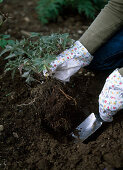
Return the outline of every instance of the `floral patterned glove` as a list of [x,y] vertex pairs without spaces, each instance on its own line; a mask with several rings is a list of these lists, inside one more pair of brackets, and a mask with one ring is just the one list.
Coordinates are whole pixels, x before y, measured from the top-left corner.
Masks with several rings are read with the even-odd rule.
[[[50,66],[52,67],[50,69],[53,74],[55,74],[52,76],[64,82],[68,82],[69,81],[71,76],[74,74],[82,67],[89,65],[93,58],[84,46],[78,41],[77,40],[71,48],[66,50],[59,55],[57,57],[55,61],[51,62]],[[49,75],[47,70],[43,70],[44,76],[48,76]]]
[[115,115],[119,110],[123,109],[123,78],[118,71],[118,69],[116,69],[106,80],[106,82],[100,95],[99,96],[99,110],[100,116],[104,121],[111,122],[113,119],[113,115]]

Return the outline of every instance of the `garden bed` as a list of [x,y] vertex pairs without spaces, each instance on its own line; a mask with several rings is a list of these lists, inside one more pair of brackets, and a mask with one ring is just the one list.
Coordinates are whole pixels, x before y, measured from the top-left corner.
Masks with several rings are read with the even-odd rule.
[[[0,134],[0,169],[21,169],[62,170],[66,169],[75,170],[84,170],[97,169],[101,170],[105,168],[109,170],[113,168],[122,168],[123,166],[122,144],[123,134],[123,117],[122,112],[116,115],[113,122],[105,124],[99,131],[86,141],[83,143],[80,141],[75,141],[70,135],[70,134],[78,124],[82,122],[89,114],[93,112],[98,113],[98,96],[104,84],[106,78],[109,73],[101,72],[103,73],[94,73],[95,77],[92,73],[87,73],[89,70],[84,70],[73,77],[69,83],[64,84],[51,78],[45,79],[40,83],[33,83],[31,86],[26,84],[24,79],[20,78],[18,73],[13,81],[11,78],[11,74],[8,72],[5,76],[3,73],[5,62],[4,58],[0,58],[0,89],[1,87],[0,96],[0,125],[3,125],[4,129]],[[14,1],[4,5],[3,11],[9,12],[14,18],[0,32],[7,32],[11,34],[13,38],[21,39],[23,35],[21,30],[40,32],[45,35],[54,32],[58,32],[60,27],[62,32],[69,32],[74,39],[80,38],[79,37],[78,29],[84,31],[87,26],[86,22],[81,22],[81,18],[75,15],[74,19],[70,16],[64,20],[59,19],[56,27],[56,23],[45,26],[41,26],[34,12],[34,5],[35,1],[19,1],[14,5]],[[26,17],[31,18],[28,23]],[[29,15],[31,11],[34,15]],[[23,17],[21,12],[23,8]],[[15,11],[14,12],[14,8],[19,10]]]

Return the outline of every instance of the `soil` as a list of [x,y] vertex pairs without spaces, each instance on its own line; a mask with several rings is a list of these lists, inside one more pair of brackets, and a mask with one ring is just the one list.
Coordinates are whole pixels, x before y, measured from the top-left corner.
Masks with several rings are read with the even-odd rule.
[[[120,111],[114,118],[113,123],[106,123],[94,134],[83,143],[79,140],[74,140],[70,134],[91,112],[98,113],[98,97],[107,77],[110,73],[108,72],[88,73],[88,70],[82,70],[72,78],[70,82],[65,84],[51,78],[45,79],[30,86],[26,84],[24,79],[20,78],[18,73],[13,81],[10,73],[4,74],[4,70],[5,62],[4,58],[0,58],[0,123],[4,129],[1,128],[0,135],[0,169],[25,169],[56,170],[62,170],[66,169],[71,170],[84,170],[97,169],[101,170],[120,169],[123,167],[123,155],[122,151],[123,147],[122,145],[123,141],[123,116]],[[43,26],[38,19],[35,10],[36,1],[32,0],[28,1],[11,0],[11,2],[6,0],[3,5],[0,6],[3,13],[8,13],[12,18],[7,20],[1,29],[1,33],[6,33],[11,35],[13,39],[20,39],[24,36],[26,36],[28,32],[40,32],[44,35],[50,34],[52,32],[69,32],[72,38],[78,39],[82,33],[86,30],[90,22],[86,22],[82,17],[74,14],[68,14],[63,18],[59,16],[57,23],[50,23],[47,25]]]

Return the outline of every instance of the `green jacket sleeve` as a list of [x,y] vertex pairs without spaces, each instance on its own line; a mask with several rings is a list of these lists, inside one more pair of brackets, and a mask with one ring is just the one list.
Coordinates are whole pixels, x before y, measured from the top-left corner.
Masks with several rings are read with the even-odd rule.
[[88,29],[82,36],[79,40],[86,48],[92,55],[102,44],[103,44],[117,31],[123,26],[123,0],[110,0],[106,6],[101,11],[94,21],[90,26]]
[[123,76],[123,67],[119,69],[120,74]]

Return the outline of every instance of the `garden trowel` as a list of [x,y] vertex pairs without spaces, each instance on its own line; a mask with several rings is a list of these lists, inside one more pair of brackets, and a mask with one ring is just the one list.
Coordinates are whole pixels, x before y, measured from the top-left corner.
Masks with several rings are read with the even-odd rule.
[[100,117],[99,115],[92,113],[79,125],[71,135],[75,138],[77,139],[81,139],[83,141],[89,137],[91,135],[102,125],[103,121]]

